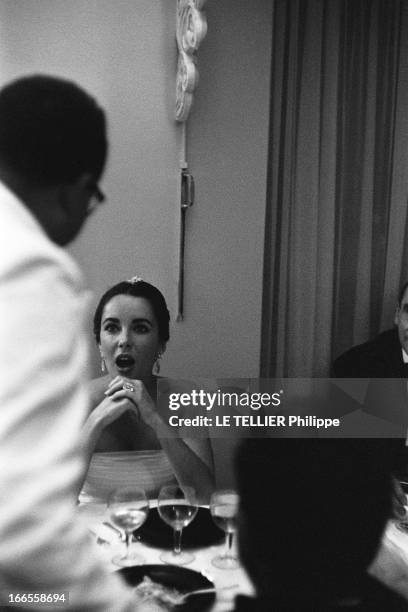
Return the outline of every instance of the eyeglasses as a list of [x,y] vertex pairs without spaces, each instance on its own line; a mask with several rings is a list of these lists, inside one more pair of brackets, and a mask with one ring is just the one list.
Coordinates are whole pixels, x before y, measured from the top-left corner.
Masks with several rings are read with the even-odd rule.
[[96,183],[93,187],[93,191],[88,204],[86,212],[87,216],[93,213],[96,208],[101,204],[106,201],[106,197],[97,184]]

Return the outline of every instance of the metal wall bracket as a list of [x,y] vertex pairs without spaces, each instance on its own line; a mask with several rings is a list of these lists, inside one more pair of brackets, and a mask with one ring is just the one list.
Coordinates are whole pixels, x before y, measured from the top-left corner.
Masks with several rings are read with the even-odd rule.
[[180,234],[179,257],[179,269],[178,292],[178,308],[177,321],[182,321],[184,317],[184,276],[185,254],[185,242],[186,220],[186,211],[194,204],[194,178],[186,169],[182,169],[180,177],[181,183],[181,187],[180,192],[181,196],[180,209]]

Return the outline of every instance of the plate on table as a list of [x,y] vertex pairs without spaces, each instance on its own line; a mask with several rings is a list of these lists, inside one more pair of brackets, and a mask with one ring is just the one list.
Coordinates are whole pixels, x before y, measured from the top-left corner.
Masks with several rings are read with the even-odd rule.
[[[202,574],[196,571],[182,567],[170,565],[139,565],[118,570],[128,584],[135,587],[139,584],[147,577],[154,582],[170,589],[175,589],[181,594],[189,592],[198,589],[214,588],[214,584]],[[211,607],[215,600],[215,593],[208,593],[189,597],[184,604],[175,606],[174,609],[178,612],[203,612]]]
[[[182,549],[188,549],[199,548],[221,543],[225,537],[223,532],[215,525],[207,508],[199,508],[196,517],[188,526],[183,529],[182,536]],[[173,549],[173,529],[169,526],[160,518],[157,508],[150,510],[146,521],[136,532],[143,543],[156,548],[169,549]]]

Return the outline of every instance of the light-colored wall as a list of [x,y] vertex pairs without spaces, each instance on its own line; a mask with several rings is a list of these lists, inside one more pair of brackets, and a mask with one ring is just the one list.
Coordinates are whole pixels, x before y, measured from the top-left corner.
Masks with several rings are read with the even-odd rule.
[[208,33],[198,52],[200,79],[187,129],[187,158],[196,183],[196,202],[187,214],[185,322],[176,326],[171,343],[176,359],[168,371],[181,376],[187,372],[195,375],[223,377],[259,377],[259,365],[263,251],[267,161],[272,18],[272,2],[268,0],[210,0],[205,6],[208,20]]
[[[73,79],[93,93],[108,112],[111,150],[103,185],[110,201],[96,213],[70,249],[83,268],[89,285],[98,296],[113,282],[138,274],[160,286],[168,300],[174,322],[176,312],[179,215],[177,199],[180,126],[173,121],[174,77],[176,64],[175,25],[176,0],[1,0],[0,5],[0,83],[29,72],[46,72]],[[187,215],[185,321],[173,324],[171,341],[163,362],[162,373],[172,376],[258,376],[259,361],[263,233],[265,199],[272,2],[268,0],[209,0],[206,6],[208,34],[199,50],[200,82],[187,130],[187,157],[196,182],[196,203]]]
[[[27,73],[46,72],[74,80],[93,94],[107,111],[109,128],[110,152],[102,187],[109,200],[90,219],[79,237],[69,249],[84,270],[89,285],[98,297],[112,284],[137,274],[158,285],[174,308],[177,290],[178,211],[176,204],[178,181],[178,159],[180,128],[173,119],[176,60],[175,26],[176,20],[176,0],[13,0],[0,0],[0,83]],[[94,372],[100,371],[96,349]]]
[[[177,50],[175,42],[176,0],[0,0],[0,84],[29,72],[47,72],[74,80],[94,94],[107,111],[109,121],[110,155],[102,185],[109,202],[97,211],[70,249],[85,272],[87,281],[97,297],[114,282],[138,274],[160,287],[168,300],[173,320],[171,339],[162,366],[163,375],[190,377],[257,377],[259,369],[263,246],[267,156],[272,15],[271,0],[209,0],[206,5],[209,32],[198,52],[200,79],[187,129],[187,158],[196,183],[196,202],[187,214],[185,320],[176,324],[179,211],[177,199],[181,128],[173,119],[173,112]],[[228,480],[230,456],[222,442],[219,476],[221,482]],[[98,357],[94,352],[94,372],[98,373]]]
[[[188,236],[186,244],[186,279],[185,320],[181,326],[183,333],[173,333],[172,348],[177,356],[175,373],[180,376],[185,372],[199,375],[221,377],[259,377],[264,224],[266,187],[273,1],[267,0],[210,0],[206,5],[209,32],[198,52],[200,80],[188,125],[187,156],[196,184],[196,202],[188,212]],[[214,438],[212,442],[214,451],[217,483],[218,487],[234,485],[233,460],[237,439]]]

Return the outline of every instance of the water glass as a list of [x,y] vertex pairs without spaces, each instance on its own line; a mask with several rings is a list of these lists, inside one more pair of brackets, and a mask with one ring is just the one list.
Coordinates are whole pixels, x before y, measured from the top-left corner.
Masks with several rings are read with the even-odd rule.
[[226,533],[225,549],[224,553],[213,558],[211,562],[215,567],[222,569],[235,569],[239,566],[239,562],[232,550],[233,537],[237,529],[237,520],[239,500],[238,494],[232,490],[220,490],[213,493],[210,502],[210,510],[213,520],[218,527]]
[[122,556],[115,556],[112,561],[118,565],[124,567],[136,565],[144,562],[144,559],[139,555],[131,553],[131,544],[133,532],[139,528],[146,520],[149,510],[149,502],[143,489],[135,487],[122,487],[115,490],[110,496],[108,502],[108,509],[112,523],[124,532],[126,541],[126,553]]
[[164,522],[173,528],[174,536],[174,546],[172,551],[163,553],[160,557],[161,560],[167,563],[179,565],[184,565],[190,563],[195,557],[190,553],[182,551],[181,544],[182,534],[183,528],[189,525],[195,517],[198,511],[198,505],[195,490],[191,487],[182,487],[175,485],[163,486],[159,493],[158,502],[158,511],[159,515]]

